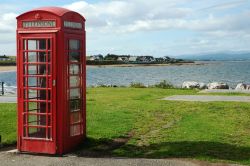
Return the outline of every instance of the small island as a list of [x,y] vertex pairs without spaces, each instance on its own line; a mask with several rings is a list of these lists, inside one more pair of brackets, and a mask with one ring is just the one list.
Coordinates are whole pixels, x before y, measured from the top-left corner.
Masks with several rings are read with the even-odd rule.
[[186,60],[181,59],[171,58],[168,56],[160,57],[156,58],[152,56],[146,55],[137,56],[133,55],[123,55],[109,54],[105,55],[100,54],[96,55],[87,56],[87,62],[86,60],[87,65],[98,65],[96,66],[105,65],[126,67],[140,66],[158,66],[176,64],[174,65],[190,64],[194,64],[194,61]]

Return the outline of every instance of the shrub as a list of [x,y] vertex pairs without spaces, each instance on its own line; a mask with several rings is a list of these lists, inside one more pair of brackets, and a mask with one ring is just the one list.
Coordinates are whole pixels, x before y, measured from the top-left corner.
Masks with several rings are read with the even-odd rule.
[[170,83],[165,80],[164,80],[162,81],[161,82],[154,85],[154,87],[166,89],[171,89],[175,87]]
[[138,83],[134,82],[131,82],[130,87],[135,88],[146,88],[146,86],[142,83],[136,82]]
[[95,86],[91,86],[94,87],[100,87],[105,88],[112,87],[116,88],[117,87],[121,87],[121,86],[110,84],[99,84]]

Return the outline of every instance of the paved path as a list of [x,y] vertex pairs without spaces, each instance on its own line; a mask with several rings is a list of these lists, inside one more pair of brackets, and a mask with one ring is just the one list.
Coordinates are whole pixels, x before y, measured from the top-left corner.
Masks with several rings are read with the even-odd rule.
[[17,97],[15,96],[0,96],[0,103],[17,103]]
[[2,152],[0,152],[0,166],[23,166],[21,165],[30,166],[80,166],[78,165],[85,166],[228,166],[226,165],[234,166],[231,164],[216,164],[204,162],[196,161],[190,161],[178,159],[139,159],[117,158],[93,158],[85,157],[69,156],[59,157],[47,156],[37,155],[21,154]]
[[206,90],[202,90],[198,93],[244,93],[249,94],[250,92],[250,90],[241,90],[227,89],[204,89]]
[[231,101],[238,102],[250,102],[250,96],[220,96],[204,95],[173,95],[175,96],[171,96],[161,99],[164,100],[181,101],[197,101],[204,102],[221,101],[228,101],[233,102]]

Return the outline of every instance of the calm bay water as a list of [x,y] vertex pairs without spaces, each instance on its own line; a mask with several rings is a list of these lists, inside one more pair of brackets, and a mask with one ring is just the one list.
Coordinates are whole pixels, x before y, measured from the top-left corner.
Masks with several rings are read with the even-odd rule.
[[[104,84],[109,85],[128,85],[132,82],[140,82],[146,85],[151,85],[161,81],[166,80],[177,86],[181,86],[184,81],[195,81],[207,83],[215,81],[228,83],[232,87],[236,86],[236,84],[241,82],[250,83],[250,61],[241,61],[239,62],[205,62],[205,65],[193,65],[171,66],[162,66],[122,67],[87,67],[87,86]],[[6,82],[8,86],[16,86],[16,72],[0,72],[0,81]]]
[[181,86],[184,81],[194,81],[207,83],[216,81],[219,82],[224,82],[228,84],[233,87],[237,85],[237,83],[243,82],[250,83],[250,61],[242,61],[238,62],[205,62],[205,65],[193,65],[171,66],[158,66],[136,67],[105,67],[101,68],[95,67],[89,67],[87,73],[87,81],[88,85],[108,84],[119,85],[128,85],[132,82],[140,82],[146,85],[151,85],[161,81],[166,80],[177,86]]

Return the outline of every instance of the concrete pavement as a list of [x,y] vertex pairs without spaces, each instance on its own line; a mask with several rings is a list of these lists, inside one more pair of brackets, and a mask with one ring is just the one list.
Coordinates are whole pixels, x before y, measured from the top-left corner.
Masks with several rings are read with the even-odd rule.
[[144,159],[114,158],[97,158],[83,157],[79,157],[72,155],[66,155],[62,157],[59,157],[40,155],[23,154],[17,153],[9,153],[5,151],[4,152],[0,152],[0,166],[19,166],[23,165],[28,166],[78,166],[132,166],[228,166],[234,166],[231,164],[217,164],[205,162],[198,161],[194,161],[178,159]]
[[206,90],[202,90],[198,93],[242,93],[249,94],[250,92],[250,90],[242,90],[228,89],[204,89]]
[[170,96],[162,99],[162,100],[179,101],[192,101],[207,102],[220,101],[237,102],[250,102],[250,96],[223,96],[207,95],[173,95],[175,96]]
[[15,96],[0,96],[0,103],[17,103],[17,97]]

